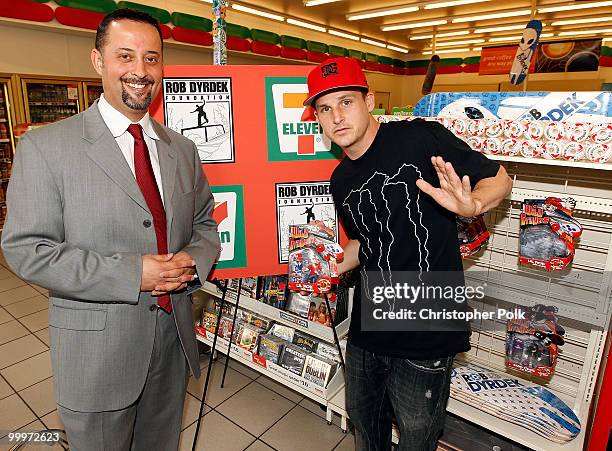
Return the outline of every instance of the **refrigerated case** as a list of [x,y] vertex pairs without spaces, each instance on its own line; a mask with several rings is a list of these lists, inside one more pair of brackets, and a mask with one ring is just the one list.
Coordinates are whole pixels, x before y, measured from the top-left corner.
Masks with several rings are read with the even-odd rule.
[[6,214],[6,204],[5,195],[7,186],[11,171],[14,152],[14,139],[12,130],[15,120],[12,87],[10,75],[4,76],[0,74],[0,228],[4,222]]
[[68,79],[20,78],[20,85],[24,110],[25,122],[33,124],[55,122],[78,113],[83,110],[83,90],[82,81],[75,79]]
[[102,83],[98,81],[84,81],[83,84],[84,99],[85,103],[84,108],[87,108],[93,104],[95,100],[99,98],[103,91]]

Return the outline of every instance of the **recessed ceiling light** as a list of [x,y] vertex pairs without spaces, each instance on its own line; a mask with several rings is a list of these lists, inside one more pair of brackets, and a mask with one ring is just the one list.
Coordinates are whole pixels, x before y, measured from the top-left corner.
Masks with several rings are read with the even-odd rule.
[[376,41],[365,38],[361,38],[360,41],[364,43],[381,47],[386,47],[386,44]]
[[582,19],[566,20],[552,22],[551,25],[554,26],[568,25],[579,24],[591,23],[600,22],[605,22],[612,21],[612,16],[605,17],[599,17]]
[[442,25],[449,22],[446,20],[433,20],[435,21],[420,22],[399,24],[395,25],[390,25],[381,27],[381,31],[390,31],[406,29],[427,27],[431,26]]
[[[452,53],[469,52],[471,48],[461,48],[459,49],[444,49],[436,50],[436,53]],[[432,54],[432,51],[426,51],[421,53],[424,55],[428,55]]]
[[329,28],[328,33],[339,37],[340,37],[356,41],[359,41],[360,38],[357,36],[338,31]]
[[478,15],[474,15],[462,17],[459,17],[452,19],[452,23],[477,22],[477,21],[494,19],[526,15],[530,15],[532,11],[528,10],[520,10],[516,11],[512,11],[495,13]]
[[279,21],[283,21],[286,19],[283,16],[255,9],[245,6],[238,4],[232,3],[231,6],[232,8],[242,12],[250,13],[251,14],[260,16]]
[[289,24],[297,26],[322,32],[326,32],[327,30],[326,28],[310,23],[305,22],[297,20],[291,18],[287,18],[286,20]]
[[486,41],[483,39],[473,39],[471,40],[454,41],[440,42],[436,42],[436,47],[443,47],[459,45],[473,44],[482,43]]
[[387,45],[386,47],[391,50],[393,50],[402,53],[409,53],[409,50],[401,47],[399,47],[392,45]]
[[346,19],[350,21],[366,19],[375,17],[379,17],[415,12],[420,9],[416,6],[409,6],[407,7],[403,7],[389,8],[377,10],[365,11],[359,13],[347,14]]
[[612,6],[612,1],[597,1],[599,2],[583,3],[576,3],[568,5],[538,8],[538,13],[544,13],[553,12],[574,10],[596,8],[601,7]]
[[323,4],[331,3],[336,2],[341,0],[305,0],[304,3],[304,4],[306,7],[315,6]]
[[436,3],[432,2],[428,2],[427,4],[422,7],[427,10],[428,9],[434,9],[447,7],[463,5],[470,4],[486,2],[492,0],[453,0],[449,1],[445,1]]
[[559,32],[558,35],[560,36],[567,36],[580,35],[601,34],[608,34],[612,33],[612,28],[608,28],[610,29],[604,29],[582,30],[571,31]]

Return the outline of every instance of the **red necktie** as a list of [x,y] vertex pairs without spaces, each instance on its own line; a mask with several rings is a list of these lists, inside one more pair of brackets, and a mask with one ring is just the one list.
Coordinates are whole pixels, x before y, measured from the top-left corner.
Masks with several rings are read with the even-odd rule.
[[[143,132],[140,124],[131,124],[128,128],[128,132],[134,137],[134,158],[135,174],[137,182],[153,217],[153,221],[157,242],[157,250],[158,254],[168,254],[167,244],[166,215],[153,170],[148,149],[143,137]],[[169,295],[158,296],[157,305],[170,314],[172,308],[171,301]]]

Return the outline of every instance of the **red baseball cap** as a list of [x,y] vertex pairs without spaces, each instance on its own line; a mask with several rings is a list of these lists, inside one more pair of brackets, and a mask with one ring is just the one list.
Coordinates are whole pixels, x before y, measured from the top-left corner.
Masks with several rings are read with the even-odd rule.
[[348,90],[356,89],[368,91],[369,87],[366,78],[357,60],[347,57],[337,57],[326,60],[311,71],[308,76],[308,97],[303,103],[305,107],[311,104],[315,98],[329,91],[344,88]]

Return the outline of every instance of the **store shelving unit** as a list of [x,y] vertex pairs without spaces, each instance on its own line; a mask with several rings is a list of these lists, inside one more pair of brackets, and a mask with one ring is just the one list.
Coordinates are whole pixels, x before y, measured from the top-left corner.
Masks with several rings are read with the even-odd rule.
[[13,97],[10,78],[6,77],[0,76],[0,231],[6,215],[6,203],[5,199],[6,189],[11,172],[15,146],[13,133],[14,117]]
[[81,83],[77,80],[59,79],[50,79],[20,78],[23,97],[25,117],[27,123],[46,123],[55,122],[62,119],[76,114],[82,110],[81,106],[83,96]]

